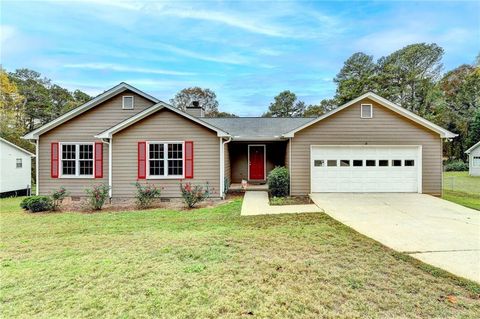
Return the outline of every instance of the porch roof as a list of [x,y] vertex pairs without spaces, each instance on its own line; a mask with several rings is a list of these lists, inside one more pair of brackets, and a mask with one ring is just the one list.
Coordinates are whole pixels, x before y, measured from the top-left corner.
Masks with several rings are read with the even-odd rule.
[[230,118],[202,118],[202,120],[230,134],[234,140],[279,140],[286,139],[282,136],[286,133],[311,121],[314,118],[276,118],[254,117],[232,117]]

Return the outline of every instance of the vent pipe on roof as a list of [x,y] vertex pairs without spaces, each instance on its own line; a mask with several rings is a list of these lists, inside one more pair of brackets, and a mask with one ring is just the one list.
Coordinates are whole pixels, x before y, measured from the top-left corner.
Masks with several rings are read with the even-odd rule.
[[186,112],[191,115],[197,117],[204,117],[204,108],[200,106],[200,105],[199,101],[193,101],[191,105],[186,107]]

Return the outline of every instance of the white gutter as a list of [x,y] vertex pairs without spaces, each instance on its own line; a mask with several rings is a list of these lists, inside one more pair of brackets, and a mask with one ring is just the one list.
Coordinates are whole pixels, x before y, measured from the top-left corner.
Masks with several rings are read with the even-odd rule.
[[35,142],[36,147],[35,148],[36,153],[35,160],[35,166],[36,170],[35,174],[36,182],[36,191],[35,193],[38,197],[39,193],[39,139],[35,140]]
[[224,149],[225,145],[230,142],[232,139],[230,136],[224,143],[222,137],[220,137],[220,185],[220,197],[224,199],[225,175],[225,166]]
[[106,139],[102,139],[102,140],[103,143],[108,145],[108,155],[109,160],[108,161],[108,177],[109,195],[109,199],[111,203],[112,197],[112,150],[113,146],[112,144],[113,136],[109,139],[109,141],[104,140]]
[[291,170],[292,165],[291,156],[292,152],[293,138],[289,137],[288,149],[289,155],[288,153],[289,159],[289,163],[288,167],[289,171],[289,195],[291,195],[291,188],[292,180],[291,182],[292,177]]

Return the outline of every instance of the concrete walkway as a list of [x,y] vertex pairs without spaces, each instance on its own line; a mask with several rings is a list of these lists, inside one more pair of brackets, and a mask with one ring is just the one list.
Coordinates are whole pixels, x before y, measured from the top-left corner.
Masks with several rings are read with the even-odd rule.
[[295,213],[299,213],[322,212],[324,211],[314,204],[296,205],[291,205],[273,206],[269,204],[268,192],[262,191],[247,191],[244,196],[243,203],[242,201],[241,215],[259,215],[276,214]]
[[399,194],[319,193],[315,193],[310,196],[316,204],[324,209],[327,214],[339,221],[397,251],[404,252],[417,259],[455,274],[480,283],[480,212],[432,196],[421,194]]

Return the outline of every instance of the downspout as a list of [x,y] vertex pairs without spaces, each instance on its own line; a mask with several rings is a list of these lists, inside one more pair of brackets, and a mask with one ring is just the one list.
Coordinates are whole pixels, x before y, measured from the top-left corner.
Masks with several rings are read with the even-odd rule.
[[223,199],[225,195],[224,194],[225,180],[224,182],[225,176],[225,169],[224,171],[225,166],[224,149],[226,144],[230,142],[233,139],[230,137],[224,142],[222,137],[220,137],[220,197]]
[[112,198],[112,144],[113,136],[109,139],[102,139],[102,141],[103,143],[108,145],[108,159],[109,157],[108,164],[108,176],[109,196],[109,201],[111,204]]
[[292,178],[291,169],[292,166],[291,155],[292,152],[291,152],[293,141],[294,140],[290,137],[289,136],[288,152],[289,152],[288,156],[289,156],[289,190],[289,194],[291,197],[291,187],[292,181],[291,183]]
[[36,150],[35,163],[36,173],[35,171],[36,187],[36,191],[35,193],[38,197],[39,193],[39,139],[38,137],[35,141]]

